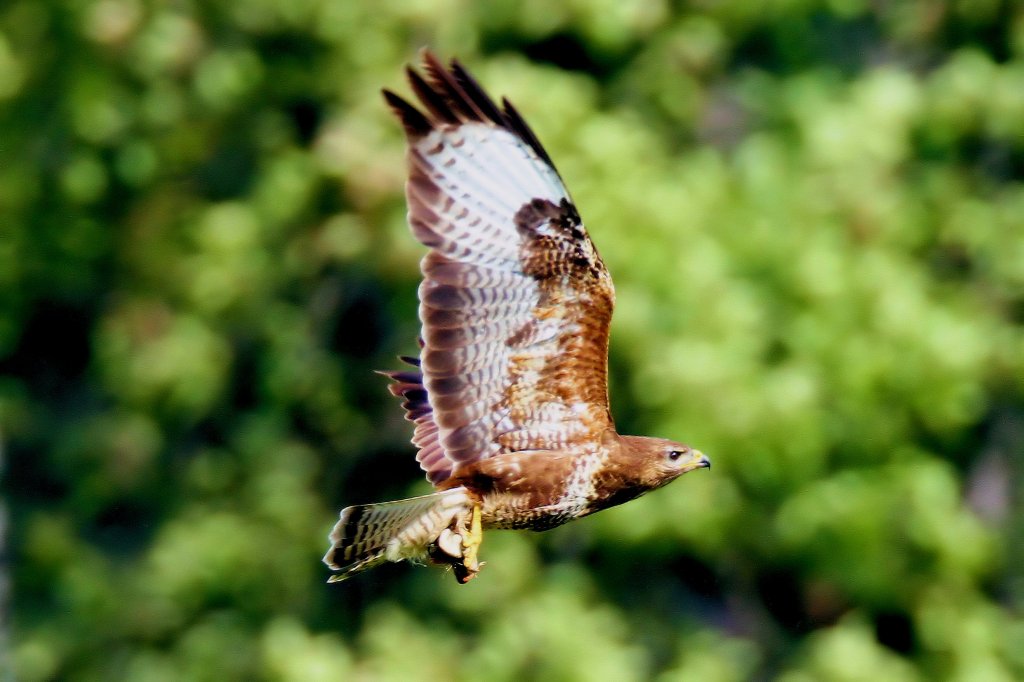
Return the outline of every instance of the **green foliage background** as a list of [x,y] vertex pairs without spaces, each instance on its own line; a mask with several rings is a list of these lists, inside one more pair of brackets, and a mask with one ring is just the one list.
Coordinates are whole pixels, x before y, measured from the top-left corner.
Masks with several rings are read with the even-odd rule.
[[[9,0],[0,7],[0,425],[9,529],[5,565],[13,581],[7,664],[24,680],[746,680],[1007,680],[1024,678],[1024,12],[1020,3],[977,0],[571,1],[363,0]],[[710,454],[716,466],[631,504],[542,535],[491,532],[483,548],[487,569],[464,588],[438,571],[390,565],[338,586],[325,585],[324,539],[341,506],[425,492],[400,411],[371,369],[395,367],[394,355],[414,351],[418,247],[404,225],[402,134],[379,98],[382,85],[408,93],[401,70],[424,45],[462,60],[493,93],[513,99],[554,157],[618,284],[612,353],[613,407],[622,431],[685,439]]]

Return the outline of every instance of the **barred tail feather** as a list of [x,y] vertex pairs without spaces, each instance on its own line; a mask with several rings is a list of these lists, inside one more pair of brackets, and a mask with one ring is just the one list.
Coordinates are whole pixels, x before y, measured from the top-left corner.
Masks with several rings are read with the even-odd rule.
[[404,560],[422,561],[427,558],[428,546],[457,518],[464,516],[472,508],[466,488],[460,487],[419,497],[382,503],[350,506],[343,510],[329,537],[332,545],[322,560],[332,569],[340,572],[332,576],[328,582],[337,582],[387,561],[397,562]]

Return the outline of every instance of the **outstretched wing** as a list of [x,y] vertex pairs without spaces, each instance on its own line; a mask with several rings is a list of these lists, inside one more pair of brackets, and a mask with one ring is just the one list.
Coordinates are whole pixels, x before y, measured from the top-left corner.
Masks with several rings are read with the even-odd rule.
[[607,398],[607,347],[614,297],[612,282],[552,162],[528,126],[506,99],[500,109],[455,60],[447,70],[431,53],[424,52],[425,78],[409,68],[410,83],[425,113],[388,90],[384,95],[404,126],[409,142],[408,218],[415,236],[430,249],[421,264],[424,278],[419,290],[423,345],[419,372],[396,373],[392,391],[407,398],[408,417],[415,421],[419,461],[434,484],[447,479],[456,467],[481,459],[521,450],[589,450],[612,425]]

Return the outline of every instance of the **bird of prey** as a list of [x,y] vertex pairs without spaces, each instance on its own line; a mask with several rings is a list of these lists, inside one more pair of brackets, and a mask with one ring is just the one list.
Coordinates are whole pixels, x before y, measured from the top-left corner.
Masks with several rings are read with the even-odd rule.
[[633,499],[711,462],[697,449],[665,439],[619,435],[611,417],[607,389],[607,351],[614,296],[612,280],[549,156],[519,113],[506,99],[500,108],[455,59],[447,67],[427,50],[423,52],[423,75],[408,67],[408,78],[421,109],[387,89],[382,94],[404,127],[408,145],[407,218],[413,234],[428,250],[421,263],[423,279],[419,288],[421,348],[418,358],[403,358],[412,369],[388,373],[391,393],[403,399],[406,418],[415,424],[412,442],[418,449],[417,460],[437,492],[416,498],[346,507],[330,535],[331,546],[324,558],[335,582],[386,561],[408,560],[449,565],[460,584],[472,579],[480,569],[479,552],[483,528],[544,530]]

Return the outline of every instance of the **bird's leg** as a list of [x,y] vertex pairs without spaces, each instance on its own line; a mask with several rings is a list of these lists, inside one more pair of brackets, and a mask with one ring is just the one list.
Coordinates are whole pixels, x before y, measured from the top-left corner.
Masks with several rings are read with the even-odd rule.
[[477,575],[481,566],[478,559],[479,548],[482,542],[481,508],[479,504],[473,504],[469,527],[462,535],[462,560],[452,564],[456,578],[463,585]]

